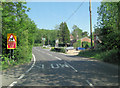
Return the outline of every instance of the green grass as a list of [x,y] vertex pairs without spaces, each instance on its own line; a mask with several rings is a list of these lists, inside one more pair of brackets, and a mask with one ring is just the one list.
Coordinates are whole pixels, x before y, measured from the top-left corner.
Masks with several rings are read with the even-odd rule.
[[77,55],[80,56],[90,58],[94,58],[102,61],[115,64],[119,64],[120,66],[120,62],[118,54],[118,49],[115,49],[111,50],[104,51],[98,50],[88,50],[82,51]]

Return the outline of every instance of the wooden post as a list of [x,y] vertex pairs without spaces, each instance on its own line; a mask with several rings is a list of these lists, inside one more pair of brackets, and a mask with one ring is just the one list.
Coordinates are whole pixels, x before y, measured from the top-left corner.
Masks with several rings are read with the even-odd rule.
[[92,41],[92,20],[91,7],[91,0],[90,0],[89,5],[90,17],[90,29],[91,41],[91,48],[93,46]]

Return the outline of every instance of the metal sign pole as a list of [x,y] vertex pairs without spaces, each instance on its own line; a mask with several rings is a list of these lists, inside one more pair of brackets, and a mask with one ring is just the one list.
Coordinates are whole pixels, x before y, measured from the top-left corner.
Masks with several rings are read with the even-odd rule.
[[11,58],[11,48],[10,50],[10,60]]
[[12,58],[14,61],[14,50],[13,48]]

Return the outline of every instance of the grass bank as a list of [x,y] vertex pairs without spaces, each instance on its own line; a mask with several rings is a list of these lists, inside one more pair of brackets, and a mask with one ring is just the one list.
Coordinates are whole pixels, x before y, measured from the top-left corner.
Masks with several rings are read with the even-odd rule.
[[102,51],[100,50],[88,50],[82,51],[77,55],[80,56],[90,58],[94,58],[102,61],[114,64],[118,64],[117,65],[119,64],[120,66],[120,61],[118,52],[120,51],[117,49],[113,49],[111,50]]

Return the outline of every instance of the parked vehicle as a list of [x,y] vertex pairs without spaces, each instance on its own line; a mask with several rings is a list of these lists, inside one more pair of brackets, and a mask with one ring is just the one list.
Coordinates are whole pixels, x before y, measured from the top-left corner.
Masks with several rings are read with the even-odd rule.
[[67,47],[66,50],[73,50],[75,48],[73,47]]
[[85,48],[77,47],[76,50],[85,50]]

